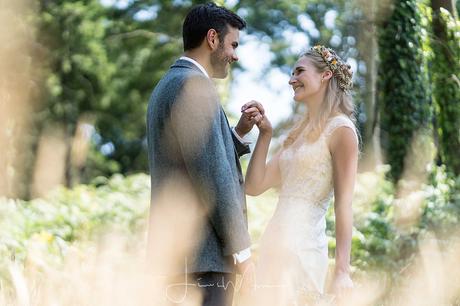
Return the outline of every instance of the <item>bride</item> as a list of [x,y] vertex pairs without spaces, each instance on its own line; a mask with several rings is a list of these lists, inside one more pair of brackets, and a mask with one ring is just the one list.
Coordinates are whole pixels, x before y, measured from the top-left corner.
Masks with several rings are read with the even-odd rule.
[[350,93],[352,73],[350,67],[332,50],[323,46],[315,46],[301,56],[295,64],[289,83],[294,91],[294,100],[307,106],[307,114],[289,133],[280,151],[266,164],[266,160],[273,129],[269,121],[265,116],[258,124],[260,132],[246,175],[246,194],[254,196],[258,195],[273,187],[280,187],[280,194],[276,210],[261,240],[257,273],[257,305],[285,305],[303,303],[320,298],[323,294],[328,266],[328,246],[325,216],[330,200],[334,194],[336,233],[336,244],[334,278],[332,284],[333,291],[336,295],[353,286],[349,269],[352,229],[352,198],[357,167],[359,139],[354,125],[353,104]]

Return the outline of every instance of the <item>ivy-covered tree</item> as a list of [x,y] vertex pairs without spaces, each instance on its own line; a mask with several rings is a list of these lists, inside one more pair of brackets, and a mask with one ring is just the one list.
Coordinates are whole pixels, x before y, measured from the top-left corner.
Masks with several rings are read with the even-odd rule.
[[390,176],[395,181],[400,179],[404,169],[405,158],[411,146],[414,134],[429,126],[431,109],[427,91],[429,84],[423,69],[424,65],[422,49],[422,33],[420,13],[415,0],[398,0],[394,2],[393,10],[387,21],[383,23],[379,37],[380,62],[379,71],[379,98],[381,122],[381,142],[387,161],[391,166]]
[[459,154],[460,150],[460,23],[456,17],[456,11],[453,1],[436,1],[432,0],[432,15],[433,33],[432,46],[434,53],[434,57],[432,65],[433,97],[435,106],[437,129],[436,131],[439,139],[438,152],[439,161],[445,164],[448,170],[456,175],[460,175],[460,158]]

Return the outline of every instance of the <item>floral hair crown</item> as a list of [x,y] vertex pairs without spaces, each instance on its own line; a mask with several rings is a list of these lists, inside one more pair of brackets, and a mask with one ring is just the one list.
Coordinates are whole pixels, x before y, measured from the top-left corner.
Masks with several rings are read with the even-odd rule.
[[339,86],[343,91],[347,92],[351,89],[353,85],[352,78],[352,73],[351,66],[343,61],[333,50],[322,45],[317,45],[313,47],[312,46],[311,50],[317,52],[322,58],[330,69],[333,74],[336,78]]

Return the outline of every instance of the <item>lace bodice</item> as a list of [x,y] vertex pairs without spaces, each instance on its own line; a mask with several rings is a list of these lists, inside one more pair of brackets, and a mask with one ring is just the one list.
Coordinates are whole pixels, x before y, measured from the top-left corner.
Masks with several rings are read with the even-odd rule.
[[328,148],[328,139],[334,130],[343,126],[351,128],[356,133],[354,125],[350,119],[344,115],[339,115],[329,119],[323,131],[316,141],[311,143],[299,138],[300,144],[293,144],[282,152],[280,157],[281,187],[280,198],[286,197],[291,198],[300,198],[304,202],[317,206],[325,211],[333,194],[332,161],[330,152]]

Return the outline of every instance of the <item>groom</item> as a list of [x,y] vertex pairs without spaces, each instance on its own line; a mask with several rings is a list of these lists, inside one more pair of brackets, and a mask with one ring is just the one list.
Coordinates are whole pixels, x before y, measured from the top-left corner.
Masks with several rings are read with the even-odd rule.
[[[253,277],[253,267],[250,257],[250,239],[247,228],[247,220],[243,178],[239,161],[239,157],[250,152],[249,148],[242,138],[263,118],[264,109],[258,102],[249,102],[243,106],[241,117],[235,129],[230,127],[221,105],[216,88],[211,78],[223,79],[227,76],[230,64],[237,61],[236,49],[239,43],[239,31],[247,25],[238,15],[213,3],[195,6],[188,14],[183,22],[183,33],[184,55],[174,63],[155,88],[149,101],[147,121],[148,150],[152,187],[151,218],[156,204],[156,198],[164,184],[178,173],[189,183],[201,206],[206,212],[203,222],[200,226],[198,247],[188,256],[187,278],[196,283],[203,291],[203,305],[228,306],[232,305],[233,286],[218,286],[235,281],[235,273],[246,273],[245,279]],[[189,205],[190,214],[194,213],[194,207]],[[149,236],[153,235],[150,229]]]

